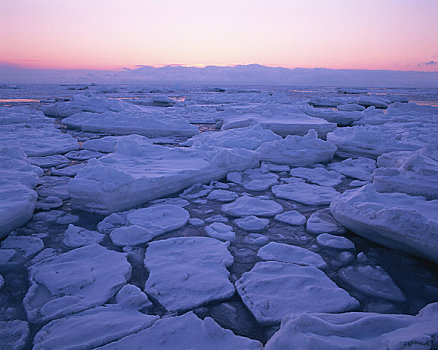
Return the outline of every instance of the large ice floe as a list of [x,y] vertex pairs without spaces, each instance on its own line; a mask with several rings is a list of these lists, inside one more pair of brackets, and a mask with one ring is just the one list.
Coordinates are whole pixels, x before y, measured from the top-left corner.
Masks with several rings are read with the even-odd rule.
[[426,306],[415,316],[407,315],[352,312],[340,314],[314,313],[291,314],[283,319],[280,330],[269,340],[265,347],[266,350],[305,350],[309,349],[316,350],[334,349],[365,350],[386,349],[390,350],[409,349],[434,349],[438,347],[438,302]]
[[50,117],[56,117],[65,118],[75,114],[83,112],[100,113],[111,112],[134,111],[140,111],[139,107],[132,104],[115,99],[109,99],[95,96],[77,95],[68,101],[59,101],[53,104],[44,107],[43,110],[44,114]]
[[37,193],[32,189],[38,184],[39,178],[43,173],[40,168],[29,164],[24,153],[18,149],[4,147],[0,149],[0,239],[14,229],[26,223],[32,217],[37,198]]
[[140,111],[106,112],[101,114],[88,112],[78,113],[62,120],[62,122],[69,127],[85,131],[96,132],[104,132],[118,135],[133,134],[138,134],[146,136],[192,136],[199,133],[198,128],[194,125],[189,124],[184,118],[167,115],[162,115],[164,113],[138,110]]
[[235,283],[236,288],[244,303],[259,322],[266,324],[279,323],[287,314],[305,312],[345,312],[356,308],[360,305],[357,300],[353,298],[344,290],[340,288],[320,270],[313,266],[302,266],[297,264],[274,261],[258,262],[251,271],[244,273],[240,279]]
[[329,143],[318,138],[315,130],[309,130],[307,134],[303,136],[294,135],[290,135],[283,139],[264,143],[256,150],[260,155],[261,159],[272,163],[281,164],[285,164],[296,167],[303,166],[308,166],[312,164],[328,162],[331,161],[336,150],[336,147]]
[[[236,335],[229,330],[223,329],[212,319],[208,317],[202,320],[191,312],[175,317],[167,317],[160,319],[156,316],[147,315],[131,309],[126,309],[116,306],[98,307],[61,319],[50,322],[37,333],[34,340],[34,350],[98,349],[106,350],[130,349],[161,350],[176,349],[184,350],[199,349],[261,350],[263,346],[260,342]],[[93,325],[91,333],[89,325]]]
[[352,231],[370,240],[391,248],[397,249],[438,262],[438,200],[429,201],[419,196],[412,196],[402,193],[380,193],[371,185],[367,185],[358,189],[347,191],[337,197],[331,204],[330,208],[334,217],[338,222]]
[[74,207],[95,212],[107,213],[131,208],[142,203],[162,197],[179,191],[196,183],[222,179],[229,171],[239,171],[258,166],[259,162],[258,154],[252,151],[214,147],[169,148],[156,145],[140,145],[127,139],[119,143],[117,152],[94,160],[90,160],[85,168],[79,170],[75,178],[70,181],[69,189]]
[[427,147],[421,149],[415,152],[403,151],[387,153],[380,156],[377,161],[377,168],[373,175],[373,183],[377,191],[382,192],[400,192],[415,196],[423,196],[429,199],[438,199],[438,143],[436,140],[434,144],[430,143]]
[[299,135],[304,136],[311,129],[317,130],[318,136],[325,138],[328,132],[333,131],[336,127],[336,123],[331,123],[324,119],[311,117],[298,110],[291,114],[287,114],[275,113],[275,115],[270,113],[260,114],[255,113],[239,115],[225,119],[222,126],[222,130],[245,127],[251,125],[260,124],[264,128],[269,129],[281,136],[294,135]]
[[30,287],[23,302],[28,318],[32,322],[37,323],[65,316],[97,306],[102,305],[115,295],[118,291],[129,279],[131,272],[131,267],[124,254],[109,250],[97,244],[92,244],[75,249],[63,254],[45,259],[29,267],[29,275]]
[[145,265],[149,272],[149,276],[146,282],[145,289],[148,295],[154,298],[168,311],[185,311],[211,301],[229,298],[235,293],[234,287],[228,279],[229,273],[227,269],[233,262],[233,258],[227,248],[229,244],[212,238],[204,237],[183,237],[151,242],[146,252]]

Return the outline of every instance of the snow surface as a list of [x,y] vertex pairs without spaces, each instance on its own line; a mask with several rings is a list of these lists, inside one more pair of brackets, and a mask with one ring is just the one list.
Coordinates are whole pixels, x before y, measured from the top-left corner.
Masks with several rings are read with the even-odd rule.
[[47,321],[91,308],[103,304],[116,294],[129,278],[131,273],[131,267],[124,254],[109,250],[96,244],[90,244],[53,257],[45,259],[29,267],[29,275],[30,287],[23,301],[28,318],[33,323]]
[[288,263],[270,261],[257,263],[251,271],[244,273],[240,279],[235,283],[236,288],[244,303],[259,322],[266,324],[279,323],[288,313],[313,312],[344,312],[357,308],[359,304],[356,299],[352,298],[347,292],[340,288],[320,270],[313,266],[304,266]]
[[371,184],[360,188],[344,192],[331,203],[330,209],[335,219],[341,224],[353,232],[365,238],[393,249],[397,249],[438,262],[438,200],[428,201],[423,197],[416,197],[400,193],[378,193]]
[[283,207],[279,204],[272,200],[262,199],[255,197],[251,197],[246,195],[241,197],[240,197],[231,203],[222,205],[222,211],[229,215],[237,217],[250,216],[252,215],[257,216],[263,216],[270,217],[283,212]]
[[265,143],[256,150],[260,155],[260,159],[266,161],[273,163],[290,165],[294,167],[307,166],[314,164],[327,162],[331,161],[336,150],[336,147],[329,143],[318,138],[316,131],[311,129],[305,136],[290,135],[283,139]]
[[2,349],[9,350],[20,350],[25,348],[26,344],[28,338],[30,333],[28,323],[24,321],[15,320],[13,321],[0,321],[0,344],[2,347]]
[[229,273],[227,269],[233,262],[233,258],[227,248],[229,244],[212,238],[202,237],[183,237],[151,242],[147,250],[144,262],[149,274],[145,287],[145,292],[154,298],[168,311],[184,311],[209,302],[228,298],[235,293],[234,287],[228,279]]
[[302,178],[312,183],[323,186],[335,187],[341,183],[344,178],[344,176],[335,171],[328,170],[322,167],[308,168],[304,168],[300,167],[298,168],[294,168],[290,171],[290,175]]
[[79,171],[75,178],[69,182],[69,191],[72,197],[72,205],[77,208],[95,212],[106,213],[128,209],[142,203],[162,197],[179,191],[196,183],[222,179],[229,171],[238,171],[257,166],[259,162],[258,155],[252,151],[221,148],[204,148],[172,149],[155,145],[139,145],[124,140],[117,151],[98,160],[90,160],[87,166]]
[[278,184],[278,180],[279,176],[275,174],[268,172],[264,172],[259,168],[254,169],[248,169],[242,172],[231,172],[227,174],[227,180],[235,183],[240,185],[244,188],[249,191],[264,191],[276,184]]
[[386,349],[390,350],[403,349],[432,349],[437,347],[438,323],[438,303],[433,303],[423,308],[416,316],[393,314],[384,314],[357,312],[336,314],[320,313],[289,314],[282,322],[280,330],[271,338],[265,346],[265,350],[302,350],[306,349],[319,350],[327,349],[352,350],[365,350]]

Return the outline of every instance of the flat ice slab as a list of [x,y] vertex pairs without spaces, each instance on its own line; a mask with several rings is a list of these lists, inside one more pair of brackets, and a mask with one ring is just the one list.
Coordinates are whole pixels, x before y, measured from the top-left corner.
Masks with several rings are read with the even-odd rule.
[[97,349],[104,350],[135,349],[166,350],[172,349],[185,350],[203,349],[214,350],[221,350],[225,349],[230,350],[262,350],[263,346],[260,342],[240,336],[235,335],[232,331],[221,328],[212,318],[207,317],[203,320],[199,319],[194,313],[190,312],[180,316],[163,318],[157,321],[151,326],[131,335]]
[[360,157],[355,159],[349,158],[344,160],[340,162],[331,163],[327,165],[327,169],[334,170],[347,176],[353,178],[365,181],[372,181],[372,174],[376,168],[376,161],[373,159]]
[[72,205],[76,208],[94,212],[107,213],[129,209],[135,206],[182,190],[196,183],[205,183],[223,178],[229,171],[239,171],[258,166],[259,160],[257,153],[247,150],[236,150],[216,147],[208,148],[177,148],[173,149],[155,145],[139,145],[135,142],[123,141],[118,147],[118,151],[97,160],[90,160],[87,166],[79,171],[75,178],[69,182],[69,191],[72,197]]
[[358,301],[350,296],[346,291],[340,288],[320,270],[313,266],[304,266],[288,263],[270,261],[257,263],[251,271],[244,273],[240,279],[235,283],[236,288],[244,303],[259,322],[265,324],[279,323],[288,313],[313,312],[343,312],[351,310],[359,306]]
[[115,135],[137,134],[149,137],[154,136],[192,136],[199,133],[198,128],[194,125],[189,124],[187,120],[181,117],[168,116],[158,112],[151,113],[139,110],[134,112],[127,111],[119,112],[107,112],[100,114],[87,112],[75,114],[67,118],[63,119],[62,123],[68,127],[91,132],[103,132]]
[[168,311],[179,311],[188,310],[211,301],[225,299],[231,297],[235,291],[234,287],[228,279],[229,273],[227,269],[233,262],[233,258],[227,249],[229,244],[212,238],[202,237],[183,237],[151,242],[147,250],[144,262],[149,272],[149,276],[145,286],[146,293],[153,297]]
[[288,263],[292,263],[300,265],[304,265],[313,266],[320,268],[328,267],[327,265],[321,256],[307,249],[301,247],[280,243],[275,242],[271,242],[264,246],[258,251],[257,256],[261,259],[265,261],[275,261]]
[[279,176],[275,174],[268,172],[264,172],[259,168],[254,169],[248,169],[242,172],[231,172],[227,174],[227,180],[235,183],[240,185],[249,191],[263,191],[267,190],[274,185],[278,184],[278,180]]
[[318,138],[315,130],[309,130],[309,132],[303,136],[294,135],[290,135],[283,139],[264,143],[256,150],[260,155],[260,159],[272,163],[289,165],[295,167],[313,165],[311,164],[323,163],[331,161],[336,150],[336,147],[329,143]]
[[336,220],[353,232],[365,238],[393,249],[397,249],[438,262],[438,200],[427,201],[424,197],[416,197],[400,193],[378,193],[372,185],[367,185],[361,188],[344,192],[332,202],[330,208],[333,215]]
[[131,273],[131,267],[124,254],[109,250],[97,244],[91,244],[57,256],[51,257],[33,265],[29,269],[29,275],[30,287],[23,302],[29,321],[36,323],[47,321],[91,308],[103,304],[116,294],[119,289],[125,284]]
[[16,228],[24,224],[32,217],[37,198],[37,194],[33,189],[38,183],[38,179],[43,173],[41,169],[29,164],[24,153],[18,149],[4,147],[0,148],[0,239]]
[[336,129],[336,124],[328,122],[324,119],[311,117],[299,111],[295,113],[287,115],[272,115],[250,114],[239,115],[234,117],[228,118],[223,122],[222,130],[245,127],[252,125],[259,124],[264,128],[272,130],[275,133],[281,136],[296,135],[304,136],[310,129],[314,129],[320,137],[326,137],[327,133]]
[[276,197],[290,200],[309,205],[321,205],[330,204],[335,197],[339,194],[336,190],[330,187],[316,185],[312,184],[308,184],[301,181],[294,181],[287,184],[277,185],[272,187],[272,191]]
[[281,328],[266,344],[265,350],[285,350],[308,349],[316,350],[337,349],[364,350],[389,349],[390,350],[415,348],[422,349],[432,349],[437,347],[438,327],[438,302],[425,306],[416,316],[396,314],[385,314],[354,312],[339,314],[315,313],[291,314],[282,321]]
[[222,205],[222,211],[229,215],[237,217],[248,216],[254,215],[255,216],[263,216],[270,217],[283,212],[283,207],[279,204],[273,200],[261,199],[260,198],[247,196],[240,197],[231,203]]
[[323,167],[307,168],[300,167],[298,168],[294,168],[290,171],[290,175],[302,178],[312,183],[323,186],[334,187],[340,184],[344,178],[344,176],[336,171],[328,170]]

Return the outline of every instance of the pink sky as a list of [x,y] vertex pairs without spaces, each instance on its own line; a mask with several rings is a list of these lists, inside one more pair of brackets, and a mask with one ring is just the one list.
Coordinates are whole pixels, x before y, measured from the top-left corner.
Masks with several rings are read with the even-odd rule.
[[256,63],[270,66],[387,69],[438,71],[438,0],[264,0],[65,0],[0,0],[0,62],[32,67],[110,69],[140,65],[162,66],[167,64],[200,65],[228,65]]

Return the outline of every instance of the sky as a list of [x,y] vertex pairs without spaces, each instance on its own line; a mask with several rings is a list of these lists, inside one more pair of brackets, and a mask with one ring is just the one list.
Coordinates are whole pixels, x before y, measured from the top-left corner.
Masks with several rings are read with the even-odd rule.
[[191,66],[250,64],[254,63],[276,67],[371,69],[438,71],[438,0],[202,0],[0,0],[0,63],[37,68],[88,69],[118,69],[140,65],[161,66],[171,64]]

